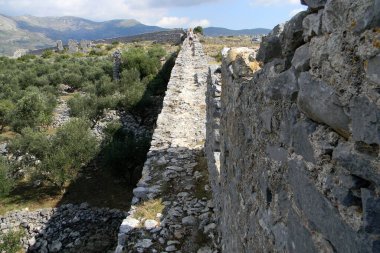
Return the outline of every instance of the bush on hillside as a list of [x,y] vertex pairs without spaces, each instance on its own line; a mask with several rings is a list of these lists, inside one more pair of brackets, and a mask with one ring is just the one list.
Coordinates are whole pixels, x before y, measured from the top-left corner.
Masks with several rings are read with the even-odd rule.
[[35,156],[39,159],[43,159],[46,154],[50,151],[50,144],[49,140],[45,134],[41,132],[28,127],[21,130],[21,134],[12,140],[9,146],[10,151],[14,153],[18,151],[24,153],[28,153]]
[[57,133],[51,138],[51,147],[50,152],[46,154],[42,162],[42,171],[49,181],[62,188],[68,183],[75,179],[81,167],[89,163],[96,155],[98,151],[97,139],[91,134],[88,122],[82,119],[73,119],[58,129]]
[[0,160],[0,197],[2,197],[8,195],[9,193],[13,188],[15,184],[10,174],[10,166],[7,161],[5,161],[2,157]]
[[95,95],[84,95],[76,94],[68,101],[68,105],[70,109],[70,116],[75,117],[88,119],[92,121],[101,113],[98,110],[97,99]]
[[52,114],[53,109],[55,105],[55,102],[49,99],[46,94],[42,94],[36,89],[33,89],[26,91],[25,95],[16,103],[14,108],[10,116],[10,122],[13,128],[18,131],[26,127],[35,127],[40,125],[47,124],[51,120]]

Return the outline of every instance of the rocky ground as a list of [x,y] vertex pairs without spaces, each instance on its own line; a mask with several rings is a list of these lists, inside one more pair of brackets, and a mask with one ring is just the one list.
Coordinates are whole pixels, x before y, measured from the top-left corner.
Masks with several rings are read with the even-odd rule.
[[186,39],[173,70],[164,102],[164,106],[158,119],[147,161],[144,166],[142,177],[134,191],[133,205],[128,216],[121,225],[119,235],[119,244],[115,252],[196,252],[200,253],[217,252],[213,206],[208,179],[207,167],[203,152],[203,148],[205,140],[205,99],[207,72],[207,66],[201,44],[196,40],[192,47]]
[[70,252],[97,252],[101,253],[108,252],[113,252],[113,248],[116,242],[118,228],[122,220],[125,216],[125,212],[104,208],[91,208],[85,203],[78,205],[69,204],[54,208],[44,209],[32,212],[24,211],[11,212],[4,216],[0,217],[0,233],[6,233],[15,229],[20,229],[26,233],[22,240],[23,246],[27,253]]

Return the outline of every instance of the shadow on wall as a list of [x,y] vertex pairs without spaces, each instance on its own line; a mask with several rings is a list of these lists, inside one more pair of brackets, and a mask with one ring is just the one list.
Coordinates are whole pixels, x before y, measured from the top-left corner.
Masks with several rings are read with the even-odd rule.
[[[41,252],[112,252],[116,248],[118,231],[123,219],[128,215],[124,211],[130,210],[133,188],[141,177],[141,173],[151,141],[157,118],[162,109],[165,92],[175,60],[176,55],[172,55],[157,75],[149,84],[142,99],[131,111],[141,119],[140,126],[146,128],[150,134],[141,138],[125,131],[122,126],[114,131],[107,144],[103,146],[97,157],[81,171],[78,178],[68,186],[61,200],[53,210],[44,210],[31,213],[27,219],[33,220],[23,227],[34,237],[28,241],[29,247],[28,253]],[[32,223],[37,220],[42,220],[43,222]]]

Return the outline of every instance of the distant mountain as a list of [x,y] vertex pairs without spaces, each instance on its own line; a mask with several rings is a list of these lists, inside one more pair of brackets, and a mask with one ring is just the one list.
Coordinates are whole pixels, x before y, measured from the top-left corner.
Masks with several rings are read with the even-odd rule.
[[69,39],[82,40],[80,39],[94,40],[136,35],[151,32],[168,30],[155,26],[147,26],[133,19],[125,20],[114,20],[102,22],[96,22],[76,17],[43,17],[25,16],[11,17],[0,14],[0,55],[13,55],[13,52],[20,48],[27,49],[37,49],[54,46],[57,40],[62,40],[65,44]]
[[232,30],[224,28],[216,27],[207,27],[209,28],[204,28],[204,34],[207,36],[215,37],[218,36],[237,36],[246,35],[250,36],[263,34],[267,34],[271,31],[270,29],[262,28],[247,29],[237,30]]

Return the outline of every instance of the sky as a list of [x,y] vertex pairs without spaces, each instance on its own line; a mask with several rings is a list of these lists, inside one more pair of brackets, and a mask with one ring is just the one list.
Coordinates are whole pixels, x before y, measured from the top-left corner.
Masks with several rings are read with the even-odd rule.
[[159,1],[153,0],[43,0],[0,0],[0,13],[11,16],[25,15],[42,16],[75,16],[97,21],[102,21],[114,19],[135,19],[147,25],[156,25],[168,28],[183,28],[194,27],[198,25],[205,27],[214,26],[232,29],[261,28],[271,28],[290,19],[296,13],[307,8],[300,4],[300,0],[163,0]]

